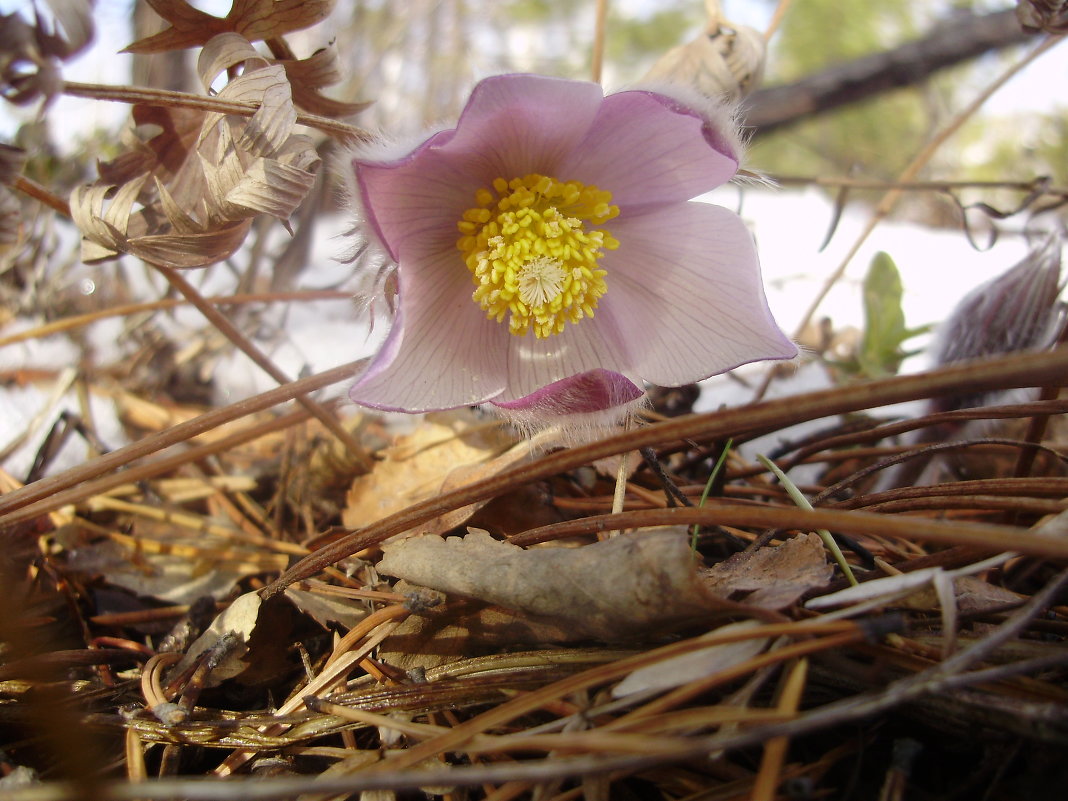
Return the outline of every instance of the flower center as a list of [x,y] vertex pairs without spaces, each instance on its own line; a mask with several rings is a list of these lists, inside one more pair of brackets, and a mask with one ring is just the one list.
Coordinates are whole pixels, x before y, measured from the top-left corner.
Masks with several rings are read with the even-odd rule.
[[531,328],[539,339],[562,332],[568,322],[575,323],[594,314],[598,299],[606,293],[605,271],[596,264],[606,250],[616,249],[619,244],[606,230],[591,229],[619,215],[618,206],[610,205],[611,193],[577,182],[562,182],[536,173],[507,181],[500,177],[493,181],[492,190],[483,187],[475,195],[477,206],[467,209],[457,227],[462,235],[457,244],[477,286],[472,297],[490,318],[502,322],[508,315],[510,333],[523,337]]

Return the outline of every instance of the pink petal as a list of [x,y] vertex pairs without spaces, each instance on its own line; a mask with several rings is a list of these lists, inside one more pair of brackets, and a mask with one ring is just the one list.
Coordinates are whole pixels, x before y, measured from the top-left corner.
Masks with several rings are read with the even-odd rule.
[[598,84],[528,75],[503,75],[484,80],[477,85],[454,130],[438,132],[403,158],[381,162],[360,158],[353,160],[363,205],[369,219],[395,259],[403,259],[411,242],[429,251],[443,246],[442,238],[457,238],[455,225],[463,211],[474,203],[474,193],[500,176],[508,180],[535,172],[556,176],[558,163],[585,137],[604,99]]
[[554,382],[524,397],[511,401],[495,401],[494,405],[509,410],[536,412],[539,416],[552,417],[597,412],[630,403],[644,395],[643,390],[621,374],[603,369],[597,369]]
[[507,327],[487,319],[481,309],[471,299],[472,286],[469,273],[453,250],[439,255],[437,259],[400,274],[400,308],[386,341],[370,365],[349,391],[350,399],[362,405],[391,411],[424,412],[480,403],[499,395],[505,386],[506,367],[505,354]]
[[393,260],[399,262],[413,258],[419,253],[439,252],[446,249],[454,250],[459,235],[456,225],[465,210],[473,205],[474,193],[477,189],[461,165],[456,165],[445,154],[425,149],[417,160],[414,156],[398,164],[378,164],[356,160],[352,164],[356,177],[364,221],[374,229],[378,239],[388,250]]
[[599,307],[594,318],[567,325],[563,332],[544,339],[536,339],[532,334],[522,337],[509,336],[507,362],[507,386],[502,395],[494,400],[502,405],[532,394],[541,388],[559,381],[602,368],[637,377],[633,370],[629,369],[632,362],[616,321]]
[[774,322],[764,294],[756,251],[749,231],[737,215],[721,207],[695,202],[688,202],[613,221],[613,232],[622,245],[602,259],[609,289],[600,304],[627,327],[626,340],[634,358],[633,366],[642,378],[658,385],[675,386],[696,381],[756,360],[793,358],[798,350]]
[[555,175],[557,166],[585,137],[604,100],[600,86],[593,83],[531,75],[504,75],[485,79],[476,86],[460,118],[455,135],[447,146],[448,152],[469,159],[467,168],[477,174],[484,186],[497,177],[508,179],[532,173]]
[[[560,166],[560,178],[595,185],[612,193],[612,202],[620,206],[625,214],[633,207],[689,200],[728,181],[737,172],[739,155],[729,142],[732,137],[718,129],[717,123],[703,119],[698,113],[663,95],[644,91],[629,91],[607,96],[588,135],[579,146]],[[729,116],[719,114],[721,125],[729,124]]]

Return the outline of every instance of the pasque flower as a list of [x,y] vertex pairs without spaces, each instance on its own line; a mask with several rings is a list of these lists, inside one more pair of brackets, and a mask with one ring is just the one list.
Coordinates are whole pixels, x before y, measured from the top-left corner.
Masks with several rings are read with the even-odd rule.
[[691,199],[729,180],[737,171],[741,145],[729,111],[703,98],[681,97],[677,91],[629,90],[605,96],[597,84],[527,75],[504,75],[479,82],[455,128],[438,132],[411,148],[370,146],[351,154],[352,198],[370,239],[397,268],[397,312],[386,341],[349,393],[357,403],[382,409],[417,412],[490,402],[520,417],[584,414],[623,407],[642,396],[641,381],[674,387],[757,360],[792,358],[797,350],[772,319],[762,287],[751,233],[732,211]]

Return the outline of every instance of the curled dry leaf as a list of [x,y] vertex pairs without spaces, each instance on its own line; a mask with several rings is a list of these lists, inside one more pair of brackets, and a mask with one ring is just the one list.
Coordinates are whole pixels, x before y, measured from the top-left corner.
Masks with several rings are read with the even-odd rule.
[[1051,34],[1062,34],[1068,31],[1068,3],[1063,0],[1017,0],[1016,17],[1025,31],[1032,32],[1044,31]]
[[196,146],[204,119],[204,112],[197,110],[178,107],[165,107],[136,104],[132,110],[133,125],[143,129],[155,128],[160,131],[145,142],[132,134],[125,136],[123,143],[128,149],[111,161],[99,163],[98,169],[102,182],[114,185],[123,184],[147,172],[167,184],[171,182]]
[[824,547],[818,534],[811,533],[791,538],[778,547],[765,547],[750,553],[736,554],[706,571],[704,575],[709,590],[718,596],[741,602],[747,605],[776,610],[790,606],[808,591],[827,585],[833,574],[833,567],[827,563]]
[[[554,622],[543,619],[534,620],[528,615],[468,598],[452,597],[425,608],[403,620],[383,644],[379,654],[382,661],[406,671],[428,669],[469,657],[503,648],[512,649],[523,646],[542,647],[551,643],[570,643],[586,639],[582,633],[572,630],[566,621]],[[414,588],[402,579],[394,587],[395,592],[406,593]]]
[[[940,582],[952,590],[950,597],[956,609],[964,613],[974,614],[988,611],[1020,602],[1024,596],[966,574],[976,566],[968,566],[959,570],[947,571],[940,567],[934,567],[882,577],[827,595],[809,599],[804,606],[814,610],[859,605],[878,600],[882,603],[912,609],[931,610],[944,605],[936,590]],[[1006,561],[1009,555],[1002,555]]]
[[45,0],[55,20],[56,26],[52,31],[48,30],[40,14],[36,14],[36,23],[37,37],[43,53],[65,60],[79,53],[91,42],[94,32],[94,25],[92,15],[92,0]]
[[[514,446],[514,439],[495,421],[490,423],[468,410],[457,410],[431,415],[411,434],[400,437],[380,454],[382,458],[371,473],[356,478],[349,489],[342,521],[348,528],[360,528],[427,498],[478,480],[530,456],[530,452],[524,442]],[[421,532],[442,533],[463,524],[483,503],[460,509],[429,523]]]
[[240,596],[216,618],[205,632],[194,642],[174,669],[174,673],[181,673],[190,668],[201,655],[212,649],[225,648],[225,654],[208,677],[207,686],[216,686],[225,680],[241,673],[247,667],[240,659],[248,652],[250,640],[259,620],[262,600],[257,593],[251,592]]
[[369,614],[368,609],[369,605],[365,602],[320,592],[306,590],[290,587],[285,590],[285,595],[296,608],[315,619],[323,628],[330,628],[332,623],[338,623],[345,629],[350,629]]
[[[980,614],[1004,608],[1009,605],[1021,604],[1027,597],[973,576],[950,576],[949,585],[952,589],[952,598],[958,612],[962,614]],[[935,610],[943,605],[933,586],[923,588],[904,599],[901,604],[905,608],[919,610]]]
[[310,113],[333,118],[343,118],[355,115],[369,106],[371,102],[360,102],[352,103],[340,101],[322,95],[319,90],[339,83],[343,77],[339,67],[339,60],[336,46],[332,43],[305,59],[283,58],[277,61],[285,70],[292,88],[294,104]]
[[447,593],[474,598],[524,613],[536,619],[567,625],[577,637],[614,641],[668,632],[676,626],[720,612],[728,605],[709,592],[696,572],[687,536],[679,531],[655,531],[622,536],[580,548],[541,548],[525,550],[476,530],[461,538],[417,537],[385,546],[378,571]]
[[250,41],[271,39],[292,31],[304,29],[324,19],[333,8],[334,0],[234,0],[229,13],[223,18],[204,13],[183,0],[147,0],[148,4],[171,26],[159,33],[130,44],[123,52],[146,54],[201,46],[215,36],[224,33],[235,33]]
[[0,15],[0,94],[10,102],[21,105],[30,103],[43,95],[47,101],[62,90],[62,79],[58,64],[81,52],[89,43],[93,35],[93,23],[89,0],[49,0],[48,5],[53,15],[54,27],[35,9],[33,25],[18,14]]
[[[141,120],[161,125],[162,132],[136,149],[133,154],[101,167],[105,182],[76,188],[71,198],[72,216],[84,235],[82,257],[85,262],[102,261],[125,252],[167,267],[188,268],[207,266],[230,256],[245,238],[254,217],[265,212],[285,222],[311,189],[319,160],[310,138],[291,132],[297,120],[290,87],[282,66],[268,64],[248,41],[235,34],[221,34],[207,43],[201,54],[197,70],[206,89],[224,72],[241,67],[242,73],[227,84],[219,94],[222,99],[255,102],[261,105],[251,118],[215,113],[141,112]],[[125,178],[125,182],[114,187],[108,179]]]
[[26,151],[20,148],[5,144],[0,144],[0,185],[11,186],[22,170],[27,157]]
[[291,648],[278,648],[279,643],[291,643],[301,639],[298,614],[290,602],[280,598],[263,601],[255,591],[237,597],[189,647],[170,675],[178,676],[203,659],[208,671],[204,686],[214,687],[230,679],[236,679],[247,686],[259,686],[279,680],[279,676],[291,674],[297,663]]

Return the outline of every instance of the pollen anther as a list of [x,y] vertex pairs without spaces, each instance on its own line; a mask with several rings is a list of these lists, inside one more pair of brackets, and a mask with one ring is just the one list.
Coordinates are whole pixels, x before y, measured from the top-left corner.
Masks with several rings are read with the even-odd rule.
[[593,315],[598,299],[606,293],[605,270],[597,266],[600,258],[619,244],[607,231],[596,227],[618,215],[618,207],[610,204],[611,193],[574,181],[564,183],[543,175],[533,174],[507,181],[499,178],[475,193],[476,206],[465,210],[457,228],[462,235],[457,243],[476,286],[472,296],[490,318],[502,323],[507,316],[510,333],[521,336],[532,330],[539,339],[564,331],[565,325]]

